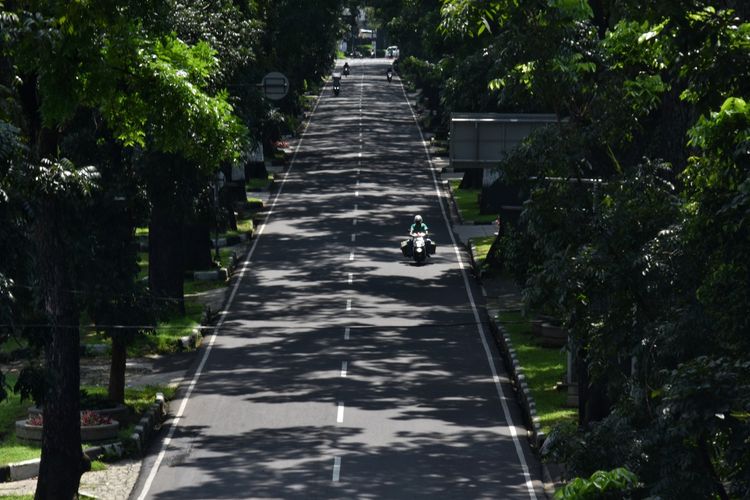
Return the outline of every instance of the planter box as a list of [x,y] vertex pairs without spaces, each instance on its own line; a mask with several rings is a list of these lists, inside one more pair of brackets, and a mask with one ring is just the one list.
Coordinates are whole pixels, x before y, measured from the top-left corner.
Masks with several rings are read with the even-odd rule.
[[[99,415],[108,417],[119,422],[125,422],[128,418],[130,410],[123,404],[119,404],[114,407],[102,409],[92,410],[99,414]],[[28,407],[29,416],[33,416],[42,414],[42,409],[35,406]],[[86,412],[87,409],[81,410]]]
[[564,347],[567,343],[567,332],[562,327],[554,325],[550,323],[543,323],[541,327],[540,344],[544,347],[550,347],[557,348]]
[[[93,426],[81,426],[81,441],[88,442],[108,440],[117,437],[119,429],[119,422],[113,420],[112,423]],[[16,422],[16,435],[21,440],[35,442],[41,442],[43,426],[29,425],[26,420],[20,420]]]

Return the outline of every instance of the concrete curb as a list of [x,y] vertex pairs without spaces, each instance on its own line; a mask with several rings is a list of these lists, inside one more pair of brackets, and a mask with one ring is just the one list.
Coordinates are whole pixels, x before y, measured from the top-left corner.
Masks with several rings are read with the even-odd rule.
[[450,204],[450,208],[449,212],[451,217],[454,224],[463,225],[464,223],[463,218],[461,214],[454,196],[453,190],[448,180],[444,180],[442,181],[449,196]]
[[537,449],[540,449],[546,436],[541,429],[540,420],[536,411],[536,404],[528,386],[525,373],[518,360],[517,355],[509,336],[499,324],[491,316],[489,319],[490,330],[502,356],[514,384],[520,397],[521,406],[524,412],[527,423],[531,424],[532,442]]
[[[536,411],[536,404],[528,386],[525,375],[518,359],[510,337],[493,317],[489,317],[489,327],[491,334],[505,365],[508,370],[510,378],[516,391],[521,408],[524,415],[525,423],[531,427],[531,445],[539,452],[546,437],[545,433],[541,430],[540,420]],[[546,495],[550,499],[554,497],[555,490],[559,482],[555,480],[547,464],[541,462],[543,487]],[[480,272],[477,268],[474,257],[476,249],[473,243],[469,247],[469,254],[471,261],[471,265],[475,272],[474,274],[479,278]]]
[[[144,413],[129,440],[132,445],[142,454],[148,442],[158,431],[168,412],[168,405],[162,393],[157,393],[155,400]],[[0,482],[8,482],[24,480],[38,476],[39,472],[40,459],[33,459],[25,461],[0,466]],[[128,443],[116,442],[88,448],[83,451],[89,458],[94,459],[101,456],[115,457],[123,457]]]

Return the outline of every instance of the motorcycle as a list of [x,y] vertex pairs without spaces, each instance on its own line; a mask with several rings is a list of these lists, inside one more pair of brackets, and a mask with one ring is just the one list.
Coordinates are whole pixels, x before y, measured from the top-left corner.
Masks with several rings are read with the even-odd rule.
[[413,259],[416,264],[421,264],[425,262],[427,258],[427,250],[425,240],[425,233],[417,233],[412,237],[413,255]]
[[412,235],[411,239],[403,241],[401,245],[402,252],[405,257],[412,258],[414,262],[418,265],[425,263],[428,257],[435,254],[436,248],[436,244],[426,237],[426,233],[419,232]]
[[332,87],[334,94],[334,95],[338,96],[340,92],[341,86],[341,75],[338,73],[333,73],[333,78]]
[[390,84],[391,83],[393,75],[392,71],[389,69],[386,74],[387,80]]
[[350,67],[347,65],[346,64],[343,68],[343,74],[344,76],[348,76],[350,73]]

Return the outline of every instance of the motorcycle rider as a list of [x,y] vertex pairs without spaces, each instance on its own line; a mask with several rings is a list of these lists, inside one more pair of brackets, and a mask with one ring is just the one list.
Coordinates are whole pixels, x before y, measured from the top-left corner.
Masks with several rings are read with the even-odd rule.
[[391,82],[393,74],[393,71],[391,67],[388,67],[387,71],[386,72],[386,76],[389,83]]
[[410,227],[409,233],[413,238],[418,233],[424,233],[425,237],[428,233],[428,229],[427,225],[423,221],[422,215],[415,215],[414,219],[414,223]]
[[350,72],[350,68],[348,62],[345,62],[344,66],[343,67],[343,72],[344,76],[348,76]]
[[[427,249],[432,247],[432,241],[427,237],[428,233],[428,226],[425,224],[421,215],[415,215],[414,222],[410,227],[409,233],[411,237],[408,244],[412,253],[414,251],[415,239],[420,235],[424,237],[424,241]],[[429,257],[431,252],[427,250],[424,256]]]

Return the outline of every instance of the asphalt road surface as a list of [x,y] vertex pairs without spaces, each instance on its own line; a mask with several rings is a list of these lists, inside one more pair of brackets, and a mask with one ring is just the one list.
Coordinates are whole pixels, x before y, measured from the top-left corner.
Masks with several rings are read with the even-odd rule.
[[[132,497],[157,499],[258,498],[468,498],[517,499],[543,498],[538,464],[529,451],[519,412],[493,347],[486,342],[481,297],[462,269],[466,260],[454,246],[422,139],[398,78],[388,85],[385,75],[387,60],[353,61],[351,76],[343,78],[340,96],[334,96],[329,85],[324,90],[266,222],[250,254],[230,304],[196,374],[187,399],[172,404],[177,416],[145,465]],[[399,247],[416,213],[423,214],[439,250],[427,265],[417,267],[402,257]]]

